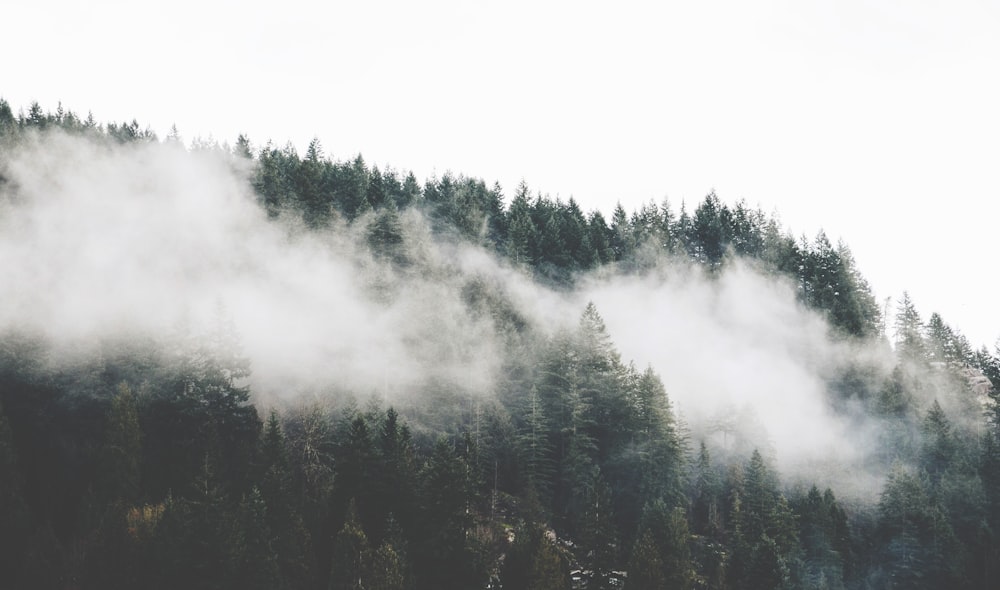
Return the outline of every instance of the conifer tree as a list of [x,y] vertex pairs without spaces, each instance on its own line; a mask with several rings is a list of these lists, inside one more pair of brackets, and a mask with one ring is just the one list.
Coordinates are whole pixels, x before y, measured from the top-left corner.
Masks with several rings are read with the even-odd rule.
[[274,536],[268,522],[267,508],[260,490],[254,487],[242,500],[238,506],[232,532],[227,543],[232,565],[232,574],[228,583],[237,588],[268,590],[279,590],[287,586],[281,575],[280,562],[276,549]]
[[894,324],[896,350],[899,358],[912,362],[924,362],[926,358],[926,348],[922,332],[923,328],[921,319],[908,293],[904,292],[900,301]]
[[418,526],[423,534],[411,545],[415,556],[414,562],[419,588],[471,587],[481,582],[486,572],[477,571],[477,559],[472,554],[466,541],[471,522],[470,506],[473,496],[468,477],[468,467],[449,442],[442,438],[436,444],[420,475],[420,522]]
[[293,487],[286,441],[277,414],[272,411],[269,416],[262,439],[262,471],[260,494],[266,508],[266,524],[272,535],[272,548],[277,560],[281,578],[289,588],[308,587],[312,582],[314,569],[310,534],[304,524]]
[[565,557],[543,528],[535,523],[523,523],[515,531],[513,544],[508,551],[501,568],[500,577],[503,587],[512,590],[565,590],[570,588],[569,566]]
[[590,576],[587,588],[610,589],[613,584],[611,576],[618,559],[619,536],[615,526],[611,492],[599,471],[595,470],[593,479],[586,488],[585,509],[576,527],[582,553],[581,559]]
[[22,477],[17,467],[17,460],[10,428],[2,403],[0,403],[0,579],[12,581],[17,580],[24,552],[24,541],[28,536],[30,528],[29,511],[23,496]]
[[330,590],[362,590],[366,588],[369,571],[368,562],[370,558],[370,549],[367,538],[361,525],[353,498],[349,503],[344,524],[337,536],[334,546],[334,554],[332,562],[329,587]]
[[668,587],[664,572],[664,567],[660,556],[661,552],[649,530],[645,529],[634,545],[628,565],[628,577],[624,586],[625,590],[662,590]]
[[404,568],[400,556],[390,543],[384,542],[371,554],[370,572],[367,577],[366,590],[403,590],[405,586]]
[[935,400],[926,415],[921,427],[923,442],[921,449],[921,467],[928,473],[932,485],[936,485],[940,480],[943,474],[951,465],[955,451],[955,442],[953,438],[951,425],[937,400]]
[[101,452],[101,476],[103,501],[107,504],[116,503],[120,504],[120,509],[137,501],[140,490],[140,473],[142,457],[142,437],[135,398],[127,383],[121,383],[118,387],[118,393],[112,400],[107,419],[105,442]]

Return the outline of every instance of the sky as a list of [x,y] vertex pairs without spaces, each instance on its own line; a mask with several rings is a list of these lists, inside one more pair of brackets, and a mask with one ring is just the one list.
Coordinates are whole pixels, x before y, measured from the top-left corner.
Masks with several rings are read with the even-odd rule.
[[58,104],[101,121],[137,120],[164,137],[174,124],[187,141],[200,137],[232,142],[243,132],[257,145],[292,142],[302,153],[313,136],[319,138],[327,155],[340,160],[362,153],[367,162],[415,172],[420,179],[450,171],[501,183],[509,197],[522,178],[532,189],[608,212],[620,201],[629,211],[651,200],[694,205],[713,189],[728,204],[742,199],[780,217],[790,231],[812,237],[820,230],[847,243],[880,301],[908,291],[925,320],[935,310],[978,345],[992,345],[1000,334],[1000,309],[993,296],[994,221],[1000,211],[1000,4],[984,1],[692,2],[416,2],[259,2],[219,0],[123,1],[13,0],[0,9],[5,24],[0,41],[0,97],[25,111],[32,100],[53,111]]

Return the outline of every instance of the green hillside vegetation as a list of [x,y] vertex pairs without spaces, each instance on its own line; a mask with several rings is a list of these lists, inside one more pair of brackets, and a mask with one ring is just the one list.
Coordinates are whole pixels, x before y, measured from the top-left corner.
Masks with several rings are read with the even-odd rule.
[[[270,221],[306,232],[348,234],[383,272],[370,284],[372,297],[388,302],[401,295],[390,277],[417,274],[457,274],[466,313],[486,321],[499,339],[501,375],[490,391],[433,378],[394,401],[332,384],[321,394],[288,392],[272,407],[259,405],[248,383],[253,369],[222,309],[214,324],[177,329],[177,333],[105,339],[67,361],[45,335],[10,327],[0,334],[0,586],[8,588],[526,589],[530,588],[725,589],[997,588],[1000,571],[1000,351],[978,350],[936,313],[925,320],[905,294],[887,319],[845,244],[789,235],[777,218],[740,202],[730,206],[712,192],[697,204],[650,203],[631,213],[618,206],[608,219],[575,203],[534,193],[522,182],[511,196],[479,179],[448,173],[422,183],[412,174],[370,166],[359,156],[341,162],[326,156],[316,139],[302,157],[292,147],[256,146],[242,136],[231,146],[196,141],[189,153],[211,152],[248,172],[248,182]],[[502,280],[461,270],[423,252],[424,231],[436,240],[484,251],[550,289],[569,292],[589,276],[639,276],[669,267],[716,278],[737,262],[793,287],[801,305],[824,316],[838,342],[892,351],[893,366],[841,362],[827,381],[832,411],[860,413],[880,425],[875,469],[888,475],[878,497],[869,503],[838,490],[782,478],[765,449],[723,454],[690,434],[657,373],[622,358],[594,304],[575,311],[576,325],[551,333],[519,310]],[[0,203],[17,198],[18,186],[5,175],[6,157],[48,133],[67,133],[101,146],[175,142],[132,123],[100,124],[67,111],[45,112],[37,103],[18,115],[0,99]]]

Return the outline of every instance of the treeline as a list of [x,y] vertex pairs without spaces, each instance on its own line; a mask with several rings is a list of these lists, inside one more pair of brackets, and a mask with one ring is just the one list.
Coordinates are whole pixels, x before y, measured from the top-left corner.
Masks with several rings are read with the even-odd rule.
[[255,151],[242,135],[234,152],[256,161],[253,186],[270,215],[299,214],[309,227],[327,227],[335,218],[372,224],[372,247],[391,247],[402,239],[393,229],[398,211],[415,206],[431,219],[439,233],[488,248],[513,263],[530,268],[537,279],[551,286],[570,287],[581,274],[606,265],[640,273],[667,257],[682,258],[713,272],[734,256],[756,261],[764,270],[788,277],[796,284],[802,303],[826,313],[832,325],[847,336],[870,337],[881,334],[881,313],[846,244],[833,245],[822,231],[813,239],[791,237],[775,219],[741,201],[731,208],[712,192],[690,213],[683,204],[678,215],[666,199],[661,205],[651,202],[629,215],[620,204],[613,211],[610,224],[598,209],[586,214],[571,196],[567,202],[532,192],[524,182],[518,185],[507,207],[501,186],[451,173],[427,180],[421,188],[412,172],[403,176],[390,169],[368,168],[361,156],[341,163],[324,157],[318,140],[311,141],[305,157],[301,159],[290,145],[280,149],[269,144]]
[[[196,139],[192,150],[211,150],[253,161],[252,185],[263,207],[272,217],[287,216],[299,218],[310,228],[323,228],[340,221],[364,223],[369,229],[371,248],[405,263],[398,212],[411,207],[423,211],[441,234],[485,247],[514,263],[530,268],[537,278],[550,286],[570,287],[581,274],[605,265],[640,273],[668,257],[689,261],[714,273],[733,257],[756,261],[762,270],[792,279],[804,304],[824,312],[832,325],[844,335],[875,338],[883,332],[881,313],[846,244],[833,245],[822,231],[813,239],[791,236],[777,218],[741,202],[729,207],[712,192],[690,212],[683,203],[678,214],[667,200],[660,204],[652,202],[629,214],[618,204],[609,222],[598,209],[585,213],[571,196],[567,202],[532,192],[523,181],[515,190],[508,206],[501,186],[449,172],[420,184],[414,175],[367,165],[361,156],[340,162],[325,156],[318,138],[313,140],[302,158],[291,144],[279,148],[270,142],[256,149],[242,134],[233,147]],[[15,144],[22,135],[53,128],[113,143],[156,142],[156,134],[134,121],[100,126],[90,115],[85,119],[61,108],[48,114],[36,103],[16,117],[7,103],[0,98],[0,142]],[[181,143],[175,131],[163,141]]]
[[[107,339],[82,354],[67,355],[38,335],[8,329],[0,337],[0,584],[11,588],[613,588],[888,588],[995,587],[1000,576],[1000,359],[985,348],[977,351],[936,313],[925,323],[906,295],[896,308],[890,364],[864,354],[837,365],[828,378],[832,410],[874,421],[879,451],[871,460],[889,475],[875,505],[849,500],[838,490],[781,482],[765,451],[727,452],[691,435],[677,418],[659,376],[621,360],[594,305],[586,306],[576,327],[547,335],[516,309],[500,283],[472,275],[463,282],[467,313],[488,318],[502,343],[503,372],[491,391],[471,390],[460,383],[431,380],[391,403],[333,387],[323,397],[284,396],[292,402],[260,414],[246,385],[251,369],[223,312],[199,333]],[[609,225],[598,210],[585,215],[576,204],[531,194],[522,183],[508,205],[499,187],[453,174],[419,184],[413,176],[325,158],[316,140],[302,159],[290,148],[254,147],[242,137],[233,148],[198,142],[192,149],[217,151],[247,170],[261,205],[275,221],[294,220],[319,233],[351,225],[379,263],[396,272],[418,272],[426,268],[401,217],[408,207],[419,210],[440,238],[485,247],[552,287],[569,289],[582,274],[601,268],[639,274],[669,259],[716,275],[736,257],[795,285],[801,302],[824,314],[847,343],[883,347],[883,317],[845,246],[790,237],[771,216],[709,196],[690,213],[651,203],[630,215],[617,206]],[[101,125],[68,112],[44,113],[37,104],[18,117],[0,100],[0,150],[10,150],[48,126],[110,144],[159,141],[136,124]]]

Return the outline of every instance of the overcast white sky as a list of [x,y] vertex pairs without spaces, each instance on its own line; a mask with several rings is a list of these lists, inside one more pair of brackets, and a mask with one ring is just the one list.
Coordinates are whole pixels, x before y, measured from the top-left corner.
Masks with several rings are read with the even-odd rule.
[[649,200],[696,203],[712,188],[728,203],[743,198],[779,215],[793,232],[813,236],[822,226],[833,239],[844,238],[881,299],[908,290],[925,319],[935,310],[978,345],[992,344],[1000,334],[1000,306],[995,298],[995,230],[1000,196],[1000,2],[967,0],[614,2],[470,1],[249,2],[245,0],[93,0],[14,0],[0,6],[0,94],[17,110],[36,100],[52,111],[57,103],[102,121],[136,119],[163,136],[175,123],[185,139],[209,136],[231,142],[242,131],[255,143],[292,141],[301,151],[313,136],[319,137],[328,155],[342,159],[361,152],[368,162],[413,171],[421,178],[448,170],[502,183],[509,196],[522,176],[533,189],[609,212],[617,200],[630,210]]

